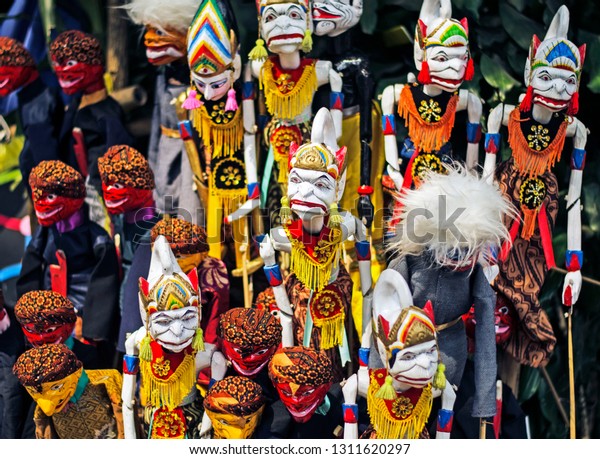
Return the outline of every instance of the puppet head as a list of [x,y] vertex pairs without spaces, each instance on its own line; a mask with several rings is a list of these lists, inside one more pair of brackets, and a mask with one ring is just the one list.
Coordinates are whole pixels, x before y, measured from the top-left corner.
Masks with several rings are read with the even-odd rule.
[[88,94],[104,89],[104,59],[102,49],[99,41],[91,35],[77,30],[69,30],[60,34],[50,45],[50,56],[54,70],[58,78],[59,83],[64,93],[70,95],[80,92]]
[[125,7],[131,19],[134,23],[145,27],[144,44],[146,48],[146,55],[149,62],[157,66],[168,64],[184,58],[186,54],[186,36],[188,28],[197,8],[198,0],[170,0],[167,8],[164,0],[132,0]]
[[430,171],[425,173],[423,182],[419,188],[412,190],[407,190],[398,198],[402,207],[397,239],[390,245],[390,250],[402,255],[419,255],[427,253],[431,256],[435,264],[454,269],[471,269],[481,255],[484,259],[490,255],[490,247],[500,247],[503,241],[509,238],[508,231],[504,225],[503,220],[506,215],[516,216],[516,210],[503,196],[497,185],[487,183],[486,179],[478,176],[459,165],[445,165],[447,175]]
[[253,377],[264,368],[281,343],[282,328],[278,319],[266,310],[247,308],[234,308],[222,314],[219,321],[219,334],[221,338],[222,350],[237,372],[244,376]]
[[265,404],[261,386],[246,377],[240,376],[229,376],[222,380],[215,382],[208,391],[204,400],[204,407],[212,423],[215,438],[228,439],[246,439],[252,436],[260,420]]
[[35,80],[39,75],[34,60],[23,44],[9,37],[0,37],[0,97],[6,97],[11,93],[28,84]]
[[144,207],[153,205],[154,176],[146,158],[136,150],[126,145],[117,145],[109,148],[103,156],[98,159],[98,167],[102,182],[103,197],[109,213],[115,215],[134,211]]
[[[191,345],[197,350],[203,349],[202,331],[200,327],[201,314],[200,295],[198,285],[198,277],[196,269],[192,269],[188,276],[181,270],[165,236],[158,236],[153,244],[151,262],[147,280],[140,277],[139,282],[140,289],[139,294],[140,312],[147,329],[149,337],[169,352],[179,353]],[[146,344],[150,344],[143,342],[140,351],[140,358],[150,361]]]
[[470,80],[474,74],[473,61],[470,56],[468,36],[468,25],[466,17],[459,21],[451,18],[452,8],[450,0],[424,0],[415,33],[414,58],[416,67],[420,72],[418,76],[419,83],[433,85],[444,91],[452,92],[457,90],[464,80]]
[[268,288],[259,293],[256,298],[255,305],[256,309],[264,310],[277,317],[279,313],[279,309],[276,300],[272,286]]
[[[237,109],[233,84],[241,75],[241,58],[239,54],[238,33],[237,25],[230,5],[227,0],[203,0],[200,5],[190,26],[188,33],[187,56],[193,84],[195,88],[191,97],[195,97],[196,90],[200,92],[205,100],[218,100],[228,94],[228,110]],[[184,105],[184,108],[198,108],[189,106]]]
[[85,196],[85,186],[83,178],[80,173],[70,166],[58,160],[47,160],[42,162],[32,169],[29,178],[29,184],[32,190],[33,206],[40,225],[45,226],[50,226],[71,216],[82,207]]
[[568,114],[572,115],[576,114],[579,108],[579,87],[583,62],[585,57],[586,45],[578,47],[567,39],[569,24],[569,9],[563,5],[558,9],[542,42],[534,34],[525,68],[524,77],[527,88],[527,93],[521,104],[521,111],[530,111],[533,102],[553,112],[557,112],[567,109]]
[[[321,108],[315,117],[310,142],[298,147],[294,142],[290,145],[288,165],[288,184],[287,203],[284,199],[284,208],[288,205],[302,220],[309,219],[313,216],[330,214],[330,219],[337,211],[337,203],[343,193],[345,182],[345,166],[346,146],[338,150],[331,114],[326,108]],[[283,214],[282,221],[287,220]]]
[[428,302],[423,309],[413,306],[410,290],[404,278],[396,271],[389,269],[383,271],[375,287],[373,294],[373,333],[380,358],[386,367],[391,378],[391,383],[395,391],[401,392],[411,387],[422,388],[433,382],[438,367],[439,353],[432,306]]
[[29,349],[20,356],[13,367],[13,372],[19,381],[25,388],[41,409],[47,416],[51,416],[62,411],[76,391],[79,380],[83,372],[82,364],[77,358],[74,353],[63,344],[46,344],[39,347]]
[[312,1],[312,14],[314,25],[314,33],[318,36],[322,36],[326,35],[332,37],[340,35],[356,25],[360,20],[363,10],[363,0],[328,0],[316,1]]
[[203,259],[207,257],[209,247],[206,241],[207,236],[204,228],[189,222],[180,218],[164,218],[155,225],[151,231],[151,241],[154,243],[159,236],[164,236],[168,242],[173,253],[182,271],[188,273],[193,269],[198,267]]
[[274,355],[269,363],[269,376],[279,395],[281,400],[288,410],[295,421],[301,423],[308,422],[316,410],[323,402],[332,383],[333,378],[332,363],[324,352],[318,352],[313,349],[302,346],[280,348]]
[[290,54],[300,50],[308,54],[312,48],[312,25],[310,0],[256,0],[259,24],[259,38],[256,43],[256,47],[250,52],[250,59],[255,60],[266,59],[267,53],[264,48],[265,42],[269,51],[278,54]]
[[[501,345],[508,341],[512,335],[514,330],[517,325],[518,317],[517,313],[512,303],[507,299],[505,295],[497,291],[496,294],[496,301],[494,314],[495,320],[495,324],[496,344]],[[475,329],[476,323],[474,308],[471,308],[467,314],[463,316],[465,324],[466,333],[469,340],[469,352],[474,352]]]
[[71,301],[59,293],[49,290],[37,290],[28,292],[19,299],[15,307],[15,315],[28,341],[35,347],[45,344],[55,344],[64,343],[71,335],[74,329],[77,316]]

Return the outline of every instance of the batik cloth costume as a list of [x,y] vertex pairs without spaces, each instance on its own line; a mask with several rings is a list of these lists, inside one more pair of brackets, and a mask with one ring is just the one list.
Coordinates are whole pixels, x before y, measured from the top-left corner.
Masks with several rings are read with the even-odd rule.
[[[208,245],[206,241],[206,233],[203,228],[179,218],[166,218],[159,221],[152,229],[150,235],[150,242],[154,243],[157,237],[162,235],[166,237],[176,258],[183,271],[189,273],[194,267],[198,272],[203,313],[201,326],[204,331],[205,341],[213,344],[217,342],[217,331],[220,314],[229,308],[229,280],[226,267],[222,261],[208,256]],[[150,265],[151,255],[151,244],[139,246],[135,254],[130,271],[130,275],[125,287],[123,301],[123,317],[119,333],[119,343],[118,348],[124,350],[125,335],[134,331],[142,326],[142,320],[138,312],[137,299],[138,295],[137,278],[147,276]]]
[[87,369],[99,369],[99,359],[97,353],[97,349],[74,338],[73,333],[76,323],[77,315],[71,301],[60,293],[50,290],[37,290],[28,292],[19,298],[14,310],[17,320],[21,326],[25,336],[32,346],[36,347],[46,344],[63,344],[73,352]]
[[[80,31],[72,30],[61,33],[50,45],[50,56],[61,87],[66,94],[75,96],[67,108],[60,137],[66,140],[67,144],[61,144],[61,148],[66,148],[73,152],[72,158],[77,158],[76,163],[69,163],[82,169],[86,168],[90,183],[101,196],[101,181],[97,164],[98,158],[104,154],[110,146],[121,144],[131,145],[133,140],[125,126],[123,112],[119,104],[108,94],[104,84],[104,57],[99,41],[92,36]],[[73,138],[71,134],[75,127],[82,130],[83,139]]]
[[[99,226],[89,220],[83,201],[85,194],[85,187],[82,176],[71,167],[59,161],[44,161],[32,170],[29,180],[33,195],[34,207],[40,224],[34,233],[23,258],[22,267],[17,284],[17,291],[20,296],[32,290],[56,290],[67,296],[82,319],[82,337],[90,340],[111,341],[116,338],[119,316],[118,294],[120,280],[116,250],[110,236]],[[57,251],[62,251],[61,257],[57,259]]]
[[213,428],[213,438],[238,439],[251,438],[260,420],[264,408],[265,402],[260,385],[246,377],[240,376],[230,376],[214,383],[208,391],[204,400],[204,408],[212,422]]
[[[175,0],[169,3],[168,9],[161,0],[132,0],[125,6],[132,21],[136,24],[145,28],[144,41],[148,61],[157,68],[150,138],[147,157],[155,177],[156,185],[154,196],[160,213],[184,217],[196,223],[200,223],[202,204],[194,190],[193,173],[178,128],[179,117],[178,113],[181,109],[181,97],[189,85],[189,70],[185,62],[186,48],[186,33],[197,7],[198,2],[194,0]],[[188,213],[184,216],[182,210]]]
[[0,90],[0,97],[6,97],[12,92],[17,91],[19,124],[25,137],[25,142],[19,156],[19,167],[23,178],[26,184],[31,169],[44,160],[68,159],[59,148],[59,138],[64,112],[62,101],[56,90],[47,87],[42,81],[32,57],[23,45],[14,39],[7,37],[0,37],[0,81],[8,80]]
[[123,427],[120,396],[122,377],[117,370],[85,370],[75,354],[62,344],[50,344],[28,350],[22,354],[14,365],[13,370],[20,382],[34,399],[37,405],[34,417],[37,438],[82,439],[110,439],[123,438]]

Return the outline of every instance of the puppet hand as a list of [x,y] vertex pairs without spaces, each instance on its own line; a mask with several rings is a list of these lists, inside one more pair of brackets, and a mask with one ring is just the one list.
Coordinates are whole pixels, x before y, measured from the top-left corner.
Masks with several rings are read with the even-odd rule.
[[357,391],[358,387],[358,379],[356,374],[353,374],[346,380],[341,383],[342,390],[344,398],[344,404],[356,404]]
[[369,379],[368,367],[364,366],[363,368],[362,366],[358,369],[357,376],[358,382],[357,386],[358,394],[366,399],[370,380]]
[[206,411],[205,410],[201,423],[200,430],[199,434],[201,439],[211,439],[210,432],[212,428],[212,423]]
[[9,328],[10,324],[10,319],[8,315],[5,310],[0,310],[0,334],[1,334]]
[[364,195],[359,197],[357,208],[359,217],[364,225],[368,228],[370,228],[373,221],[374,211],[374,207],[368,195]]
[[213,354],[211,364],[211,378],[217,381],[219,381],[224,378],[227,371],[227,362],[223,354],[217,351]]
[[388,164],[387,169],[388,174],[394,183],[397,192],[401,191],[403,186],[404,178],[398,169],[393,168],[392,166]]
[[582,278],[581,273],[578,269],[578,271],[573,271],[566,274],[563,286],[562,300],[564,305],[570,307],[574,305],[577,301],[581,290]]
[[483,268],[484,275],[485,275],[489,283],[492,283],[493,281],[499,273],[499,269],[498,265],[488,265]]
[[234,212],[225,217],[225,223],[229,224],[242,218],[250,214],[254,209],[259,207],[260,202],[258,198],[256,199],[250,199],[248,200]]
[[259,246],[259,252],[261,257],[264,260],[265,266],[272,266],[276,265],[275,252],[270,236],[266,234]]

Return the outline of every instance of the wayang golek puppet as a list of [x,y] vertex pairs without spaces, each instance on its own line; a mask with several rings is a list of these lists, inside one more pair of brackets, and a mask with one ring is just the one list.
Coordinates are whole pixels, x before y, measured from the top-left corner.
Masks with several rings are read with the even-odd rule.
[[57,91],[49,88],[43,83],[33,58],[21,42],[8,37],[0,37],[0,98],[6,97],[17,90],[19,122],[25,137],[25,143],[19,157],[19,166],[23,180],[27,182],[31,169],[44,160],[68,159],[61,152],[59,146],[59,138],[64,112],[63,104]]
[[[350,310],[351,281],[345,269],[340,263],[340,249],[343,242],[353,235],[358,255],[362,294],[366,296],[371,287],[370,260],[370,245],[367,239],[365,226],[349,212],[338,211],[338,201],[343,189],[343,179],[346,148],[337,149],[333,121],[328,110],[324,108],[317,113],[314,120],[311,142],[300,146],[292,144],[289,150],[287,199],[281,210],[282,227],[273,228],[260,245],[261,255],[265,262],[265,273],[273,289],[283,329],[282,340],[284,346],[290,346],[296,343],[310,344],[317,349],[328,350],[328,354],[334,363],[337,380],[341,379],[341,368],[351,360],[345,320]],[[291,253],[291,275],[287,277],[284,284],[281,270],[275,259],[274,249]],[[370,317],[370,303],[366,300],[362,314]],[[332,352],[337,346],[339,354]]]
[[[301,52],[308,53],[312,48],[312,30],[313,28],[310,0],[291,0],[286,2],[275,0],[256,0],[259,24],[259,37],[249,56],[251,61],[243,80],[248,83],[252,83],[252,77],[258,78],[270,120],[263,130],[264,142],[268,151],[261,183],[261,203],[272,210],[278,209],[281,196],[285,196],[285,188],[287,184],[287,174],[288,150],[292,141],[299,145],[308,139],[312,114],[311,104],[318,87],[330,83],[332,93],[330,106],[335,127],[336,139],[341,135],[343,99],[341,77],[333,68],[331,62],[302,57]],[[273,54],[269,56],[267,49]]]
[[[525,68],[524,78],[527,89],[525,96],[518,106],[500,104],[491,111],[485,141],[486,156],[484,170],[489,180],[496,180],[504,193],[519,210],[519,215],[507,221],[512,244],[506,244],[498,258],[499,273],[494,282],[494,288],[511,302],[519,315],[519,325],[503,348],[519,362],[535,367],[546,364],[556,342],[549,320],[539,301],[539,294],[548,270],[555,266],[552,244],[552,232],[558,213],[559,190],[557,179],[552,169],[561,156],[566,137],[572,137],[574,146],[570,161],[571,171],[567,196],[567,230],[566,273],[562,293],[562,302],[568,306],[574,305],[580,295],[583,258],[581,242],[581,210],[580,197],[586,153],[587,127],[575,117],[579,107],[579,87],[586,46],[578,47],[568,40],[569,12],[565,5],[558,9],[543,40],[534,35]],[[496,156],[500,148],[500,129],[502,125],[508,126],[508,143],[512,154],[508,160],[496,165]]]
[[180,268],[165,237],[159,236],[154,243],[148,279],[140,278],[139,306],[144,325],[130,336],[125,343],[126,354],[123,361],[124,380],[122,393],[125,434],[125,438],[136,438],[134,403],[137,375],[140,371],[140,403],[145,412],[144,419],[148,438],[197,438],[201,412],[196,385],[198,372],[210,365],[214,346],[203,341],[203,332],[200,326],[201,314],[197,272],[194,268],[187,276]]
[[77,337],[93,341],[102,341],[111,346],[114,339],[119,318],[118,294],[119,288],[119,267],[114,243],[104,229],[89,220],[84,203],[86,191],[83,177],[73,168],[59,161],[42,161],[30,172],[29,183],[32,190],[33,205],[39,225],[34,233],[23,257],[21,272],[17,281],[17,292],[20,296],[32,290],[52,289],[68,297],[75,307],[83,327]]
[[198,0],[171,0],[166,8],[163,0],[132,0],[124,6],[133,22],[144,27],[144,43],[148,62],[156,67],[156,77],[151,131],[147,157],[155,177],[156,186],[154,195],[159,211],[169,215],[179,215],[195,223],[199,221],[198,209],[202,208],[195,187],[192,170],[185,146],[178,129],[179,118],[178,113],[181,109],[181,96],[185,93],[190,81],[186,57],[187,53],[186,42],[187,31],[198,6]]
[[419,188],[405,191],[399,198],[402,210],[396,239],[389,248],[396,254],[390,263],[390,268],[399,272],[409,285],[415,304],[421,306],[430,301],[433,309],[441,362],[445,365],[445,375],[450,384],[459,386],[467,357],[467,340],[462,316],[474,306],[476,322],[475,331],[476,346],[474,356],[475,388],[472,417],[486,418],[494,415],[496,410],[495,390],[496,384],[496,346],[494,312],[496,297],[485,274],[484,268],[492,254],[509,236],[502,219],[514,216],[516,211],[502,195],[499,189],[463,166],[446,166],[446,174],[429,172]]
[[37,404],[34,415],[36,438],[83,439],[110,439],[123,438],[123,422],[120,397],[122,377],[118,370],[86,370],[73,352],[63,344],[44,344],[24,352],[17,360],[13,368],[13,372]]
[[[450,0],[424,0],[415,33],[414,59],[418,74],[418,82],[389,86],[384,90],[381,102],[383,114],[382,121],[388,174],[398,191],[421,183],[427,169],[443,173],[442,163],[450,161],[453,157],[450,139],[454,126],[456,111],[468,110],[466,165],[470,169],[474,168],[478,160],[478,147],[481,131],[480,120],[482,113],[482,104],[479,98],[467,90],[459,89],[462,83],[473,78],[474,68],[469,49],[468,26],[466,18],[459,21],[451,18],[452,8]],[[394,108],[395,103],[398,107],[398,113],[408,129],[408,136],[404,141],[402,152],[398,154]],[[392,234],[397,220],[392,218],[390,230]],[[407,160],[403,176],[400,166]]]
[[[426,425],[432,409],[433,398],[441,395],[442,403],[438,415],[436,438],[449,438],[453,419],[454,389],[445,381],[444,365],[440,360],[435,323],[431,302],[426,303],[423,308],[414,306],[408,284],[397,271],[387,269],[381,274],[373,293],[373,318],[361,340],[359,372],[351,377],[343,384],[344,403],[342,407],[345,425],[344,439],[358,438],[359,411],[356,401],[358,395],[366,397],[370,426],[361,437],[382,439],[429,438]],[[371,349],[375,349],[383,366],[379,368],[368,365]]]

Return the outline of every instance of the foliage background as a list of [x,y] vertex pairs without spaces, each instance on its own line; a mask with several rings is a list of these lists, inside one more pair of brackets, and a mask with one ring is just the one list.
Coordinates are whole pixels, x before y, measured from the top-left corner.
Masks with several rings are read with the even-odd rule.
[[[600,163],[598,156],[598,134],[595,112],[600,105],[600,35],[596,33],[600,19],[600,8],[594,0],[453,0],[453,17],[469,19],[471,51],[476,65],[475,79],[464,85],[485,100],[484,117],[498,102],[517,103],[519,95],[524,92],[523,69],[533,32],[541,38],[560,4],[567,4],[571,14],[569,38],[577,45],[587,42],[587,53],[581,85],[579,117],[591,131],[586,149],[588,153],[582,194],[583,212],[583,247],[585,255],[583,275],[593,279],[600,279]],[[364,12],[360,25],[352,32],[354,45],[369,58],[379,94],[390,83],[405,82],[407,73],[414,71],[412,38],[421,2],[412,0],[364,0]],[[584,281],[581,297],[575,308],[573,323],[577,408],[577,438],[600,438],[599,378],[600,287]],[[532,438],[568,438],[568,428],[560,415],[548,384],[538,369],[522,368],[519,399],[530,420]],[[549,315],[558,340],[557,346],[547,369],[565,409],[569,412],[566,322],[560,298],[563,275],[552,271],[548,276],[542,294],[542,303]],[[85,28],[102,39],[106,39],[107,0],[41,0],[45,19],[52,18],[53,8],[67,9],[80,17]],[[129,83],[142,85],[151,96],[155,71],[145,60],[142,33],[136,26],[128,25]],[[238,21],[243,56],[247,55],[256,38],[257,24],[254,0],[231,0]],[[557,264],[563,267],[566,244],[566,210],[562,204],[554,234],[554,245]],[[568,187],[569,159],[572,144],[568,140],[561,162],[556,169],[563,198]],[[131,124],[144,125],[151,115],[152,96],[147,104],[129,114]],[[326,39],[315,37],[314,55],[327,51],[329,44]],[[11,2],[1,2],[0,15],[8,10]],[[56,19],[57,32],[62,31],[59,15]],[[502,154],[506,157],[509,153],[504,142]],[[146,139],[142,136],[139,141],[142,150]]]

